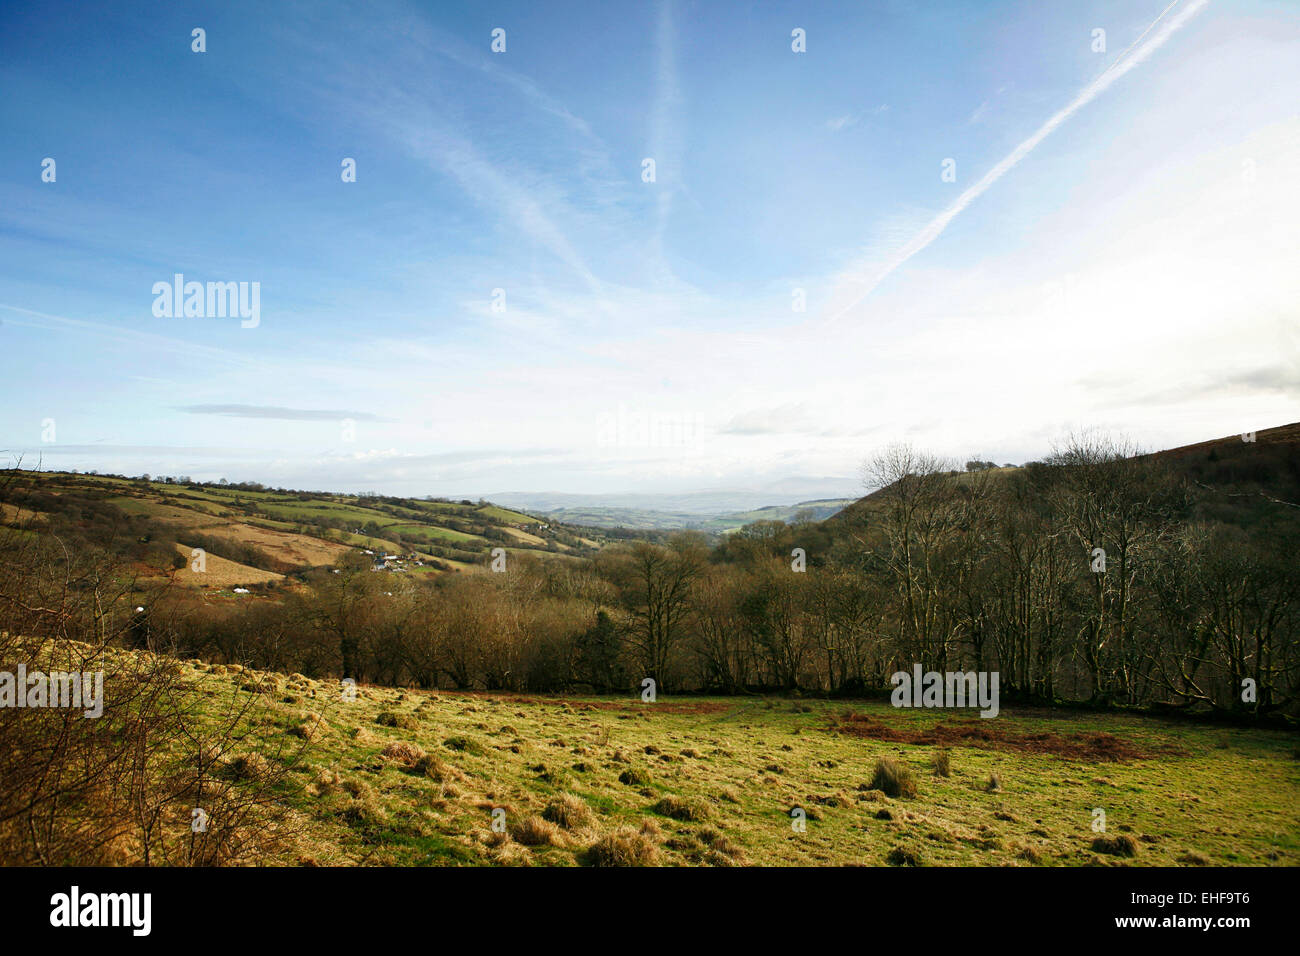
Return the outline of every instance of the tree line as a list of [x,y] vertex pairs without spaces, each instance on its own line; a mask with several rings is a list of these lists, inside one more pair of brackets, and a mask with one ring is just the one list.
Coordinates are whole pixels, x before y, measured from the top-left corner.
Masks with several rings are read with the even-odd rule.
[[757,522],[719,540],[689,531],[655,541],[621,541],[590,557],[509,555],[505,569],[422,578],[376,573],[357,551],[271,598],[220,605],[176,588],[156,595],[134,639],[175,654],[390,685],[538,692],[632,693],[649,677],[661,692],[735,694],[774,691],[847,696],[884,695],[898,670],[998,671],[1004,699],[1294,714],[1300,675],[1300,510],[1285,502],[1255,502],[1247,520],[1169,462],[1110,439],[1088,434],[1074,438],[1047,459],[1018,469],[957,471],[947,462],[905,446],[893,446],[866,463],[863,477],[879,491],[826,522]]

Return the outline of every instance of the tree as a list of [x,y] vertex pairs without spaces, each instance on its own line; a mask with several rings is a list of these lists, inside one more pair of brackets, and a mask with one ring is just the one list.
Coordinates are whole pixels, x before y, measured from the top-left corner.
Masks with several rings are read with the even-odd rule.
[[338,642],[343,677],[357,679],[362,678],[361,669],[360,648],[366,625],[366,617],[377,589],[374,575],[370,571],[370,560],[359,551],[350,550],[339,556],[334,569],[340,573],[325,573],[316,589],[318,599],[314,606],[317,623],[335,636]]
[[616,567],[624,603],[632,618],[628,640],[643,676],[654,679],[659,690],[666,690],[671,680],[671,668],[674,652],[685,634],[684,623],[689,611],[692,584],[701,571],[704,559],[698,538],[678,537],[670,547],[643,542],[636,543]]
[[946,626],[940,592],[945,551],[950,547],[960,526],[960,515],[947,461],[916,451],[906,444],[895,444],[868,462],[863,471],[868,484],[880,488],[878,521],[884,540],[877,556],[893,578],[899,594],[899,648],[905,659],[929,667],[945,670],[951,635]]

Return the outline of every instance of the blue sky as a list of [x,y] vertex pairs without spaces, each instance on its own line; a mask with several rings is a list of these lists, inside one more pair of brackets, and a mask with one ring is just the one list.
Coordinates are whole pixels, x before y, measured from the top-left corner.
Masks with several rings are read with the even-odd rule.
[[[1070,429],[1093,425],[1159,448],[1300,419],[1300,107],[1300,21],[1292,4],[1187,0],[1148,3],[675,3],[175,4],[144,12],[126,4],[6,4],[0,19],[0,447],[30,466],[257,480],[273,485],[439,495],[545,490],[585,493],[779,487],[790,497],[856,492],[863,457],[899,439],[945,455],[1017,462],[1042,455]],[[189,281],[259,283],[259,324],[245,329],[237,317],[155,317],[153,287],[179,272]],[[806,30],[806,53],[791,51],[792,29]],[[206,53],[191,51],[193,28],[206,30]],[[491,52],[492,29],[505,29],[506,52]],[[357,182],[341,181],[343,159],[356,160]],[[44,158],[55,159],[55,182],[41,181]],[[643,159],[655,159],[655,182],[643,182]]]

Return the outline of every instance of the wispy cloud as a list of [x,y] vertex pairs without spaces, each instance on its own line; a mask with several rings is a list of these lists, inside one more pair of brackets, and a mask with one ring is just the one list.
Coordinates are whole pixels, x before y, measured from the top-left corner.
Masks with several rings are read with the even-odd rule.
[[197,404],[186,406],[177,406],[178,410],[191,414],[292,421],[338,421],[346,419],[370,422],[392,422],[396,420],[365,412],[341,410],[297,409],[288,407],[240,404]]
[[827,119],[825,126],[831,131],[837,133],[857,125],[867,116],[878,116],[889,111],[890,107],[886,104],[880,104],[875,107],[865,111],[854,113],[848,113]]
[[[74,333],[79,335],[92,334],[149,347],[168,354],[182,355],[211,363],[219,363],[227,366],[265,370],[268,366],[265,362],[223,349],[138,330],[124,325],[119,326],[47,313],[0,302],[0,310],[27,317],[27,319],[5,319],[7,323],[18,326]],[[141,295],[141,300],[147,303],[147,297]]]
[[790,433],[811,429],[815,423],[802,403],[792,403],[773,408],[751,410],[734,416],[721,430],[724,434],[749,435]]
[[[833,322],[866,298],[894,271],[937,239],[954,219],[1019,163],[1045,139],[1081,109],[1165,44],[1168,38],[1208,4],[1208,0],[1193,1],[1161,27],[1157,33],[1135,50],[1131,47],[1098,77],[1083,88],[1067,106],[1057,112],[999,162],[977,182],[962,193],[954,203],[932,220],[898,251],[882,263],[870,263],[859,266],[841,277],[834,301],[849,298],[848,303],[836,309],[826,321]],[[1158,23],[1175,4],[1171,4],[1157,19]]]
[[662,258],[665,235],[671,215],[674,194],[681,186],[680,149],[677,107],[680,96],[676,63],[673,9],[671,0],[663,0],[660,6],[656,37],[657,55],[656,98],[651,120],[650,144],[652,157],[656,163],[656,252]]

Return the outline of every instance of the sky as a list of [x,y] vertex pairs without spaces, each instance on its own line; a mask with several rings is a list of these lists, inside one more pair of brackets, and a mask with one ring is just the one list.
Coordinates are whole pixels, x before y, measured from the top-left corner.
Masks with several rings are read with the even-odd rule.
[[[862,461],[894,441],[948,457],[1018,463],[1042,457],[1074,429],[1099,428],[1153,450],[1300,420],[1300,23],[1293,2],[1128,0],[1121,2],[662,3],[343,3],[3,4],[0,21],[0,456],[27,467],[254,481],[291,488],[457,496],[530,491],[606,494],[766,488],[776,502],[861,493]],[[244,283],[246,310],[235,316],[207,308],[207,283]],[[191,315],[162,301],[177,276],[203,285]]]

